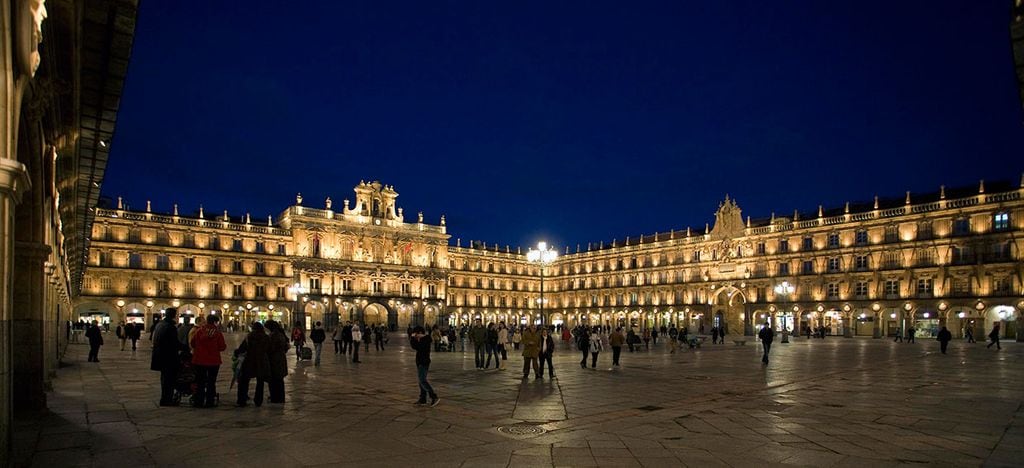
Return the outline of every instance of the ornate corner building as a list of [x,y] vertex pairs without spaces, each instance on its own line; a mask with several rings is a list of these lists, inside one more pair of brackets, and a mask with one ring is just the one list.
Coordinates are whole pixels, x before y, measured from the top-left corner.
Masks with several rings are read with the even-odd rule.
[[807,325],[834,335],[883,337],[910,326],[932,335],[943,325],[961,335],[969,328],[979,337],[1000,322],[1004,336],[1014,337],[1024,308],[1021,292],[1024,265],[1021,261],[1024,179],[1021,184],[999,183],[970,187],[868,202],[784,217],[744,218],[736,201],[727,197],[719,206],[714,222],[698,233],[688,228],[593,245],[562,256],[545,268],[544,309],[540,309],[540,266],[527,261],[521,250],[483,244],[451,246],[443,215],[438,225],[406,221],[392,186],[361,182],[355,189],[355,204],[335,211],[329,197],[322,209],[304,205],[301,195],[276,218],[257,225],[250,217],[186,217],[143,212],[124,209],[98,210],[78,313],[102,320],[123,319],[152,322],[165,307],[176,306],[187,314],[218,313],[241,322],[273,318],[288,321],[336,323],[351,320],[400,328],[413,324],[459,325],[476,319],[522,323],[648,327],[688,326],[693,333],[719,326],[731,334],[751,335],[760,322],[798,333]]

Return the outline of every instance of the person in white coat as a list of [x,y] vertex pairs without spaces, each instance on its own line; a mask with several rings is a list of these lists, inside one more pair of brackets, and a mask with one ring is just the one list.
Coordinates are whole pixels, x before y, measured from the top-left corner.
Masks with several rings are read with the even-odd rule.
[[497,350],[500,355],[500,368],[505,369],[507,357],[507,345],[510,341],[509,338],[508,329],[503,321],[499,323],[498,334]]
[[362,340],[363,336],[361,329],[358,323],[353,323],[352,328],[352,340],[354,345],[353,358],[352,363],[360,363],[359,356],[359,345]]

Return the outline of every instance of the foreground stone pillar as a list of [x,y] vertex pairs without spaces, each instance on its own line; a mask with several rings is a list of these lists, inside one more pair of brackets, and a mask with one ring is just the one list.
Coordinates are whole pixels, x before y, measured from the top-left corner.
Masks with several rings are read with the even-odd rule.
[[13,295],[12,348],[14,378],[17,382],[12,396],[18,413],[40,411],[46,408],[46,387],[47,367],[45,361],[45,335],[44,331],[46,310],[46,297],[48,282],[45,265],[49,257],[51,250],[48,245],[35,242],[15,241],[13,289],[17,293]]
[[13,160],[0,157],[0,460],[10,460],[11,456],[13,370],[12,365],[13,346],[12,339],[12,304],[14,257],[14,208],[20,201],[22,193],[28,189],[30,185],[25,166]]

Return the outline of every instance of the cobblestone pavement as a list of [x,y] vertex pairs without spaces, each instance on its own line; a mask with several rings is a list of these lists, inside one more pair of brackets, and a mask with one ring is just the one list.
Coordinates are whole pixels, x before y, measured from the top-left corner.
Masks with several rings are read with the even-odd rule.
[[621,368],[610,369],[610,352],[601,353],[598,369],[580,369],[578,352],[562,349],[555,355],[556,379],[521,379],[521,357],[513,351],[506,370],[475,371],[472,352],[434,353],[430,377],[442,400],[436,408],[413,406],[418,393],[412,351],[394,338],[386,351],[361,352],[362,364],[354,364],[326,350],[321,368],[292,360],[285,404],[236,409],[227,389],[231,371],[224,365],[218,382],[223,402],[217,409],[158,408],[158,374],[148,370],[149,348],[135,355],[105,345],[98,364],[85,363],[86,346],[71,345],[49,398],[50,415],[16,423],[16,464],[38,466],[248,465],[253,466],[352,465],[364,466],[765,466],[769,465],[882,466],[905,464],[1024,466],[1024,377],[1021,372],[1024,346],[1007,342],[1001,351],[954,341],[947,356],[939,353],[936,341],[902,344],[884,340],[831,338],[824,340],[794,339],[790,344],[775,343],[770,365],[761,366],[759,344],[705,346],[700,350],[669,354],[663,343],[648,352],[623,353]]

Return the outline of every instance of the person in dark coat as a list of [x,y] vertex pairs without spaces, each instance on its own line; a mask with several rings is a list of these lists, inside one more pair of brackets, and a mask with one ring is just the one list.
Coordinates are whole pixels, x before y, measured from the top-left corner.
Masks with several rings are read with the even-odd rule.
[[589,355],[589,348],[590,348],[588,331],[585,329],[581,329],[577,338],[577,346],[578,350],[582,352],[582,359],[580,362],[581,368],[587,369],[586,363]]
[[90,350],[88,356],[88,362],[99,362],[98,357],[99,347],[103,345],[103,339],[97,321],[94,320],[88,327],[85,333],[85,335],[88,340],[90,346]]
[[946,354],[947,350],[948,343],[952,340],[952,335],[945,325],[938,333],[937,339],[940,343],[940,349],[942,354]]
[[422,326],[416,326],[409,335],[410,345],[416,352],[415,359],[417,370],[418,385],[420,390],[418,400],[414,403],[417,405],[426,405],[428,396],[430,399],[429,406],[436,406],[439,402],[439,398],[433,388],[430,384],[427,377],[431,361],[430,356],[432,338],[427,334]]
[[270,331],[270,345],[268,351],[268,356],[270,367],[270,375],[268,380],[270,397],[270,403],[285,403],[285,396],[284,377],[288,375],[287,361],[286,354],[290,348],[289,341],[280,323],[270,319],[266,324],[266,328]]
[[[242,407],[247,406],[249,382],[252,378],[256,378],[256,385],[254,403],[257,407],[262,406],[264,394],[264,384],[270,376],[270,363],[268,355],[270,347],[270,338],[266,333],[263,325],[258,322],[253,322],[251,331],[234,352],[235,357],[242,357],[241,369],[239,373],[238,383],[237,406]],[[285,346],[288,346],[286,338]]]
[[763,348],[763,355],[762,360],[763,364],[767,365],[769,361],[769,353],[774,337],[774,332],[771,328],[769,323],[766,322],[758,334],[758,336],[761,340]]
[[151,362],[151,370],[160,372],[161,393],[160,406],[177,406],[178,402],[174,401],[174,388],[181,363],[179,355],[183,347],[177,336],[177,322],[178,312],[176,308],[167,308],[164,314],[164,318],[157,323],[152,333],[153,348]]
[[994,323],[992,331],[990,332],[988,336],[991,341],[986,348],[990,348],[993,344],[997,346],[997,349],[1001,349],[1000,340],[999,342],[1000,336],[1000,323]]
[[141,334],[143,326],[141,323],[133,323],[128,325],[126,328],[128,335],[128,339],[131,340],[133,352],[137,350],[137,341],[141,338]]
[[538,375],[537,373],[538,378],[543,378],[545,364],[547,364],[549,374],[549,378],[554,378],[553,364],[552,360],[555,344],[554,340],[551,335],[549,328],[543,328],[540,343],[540,352],[539,357],[540,367]]

